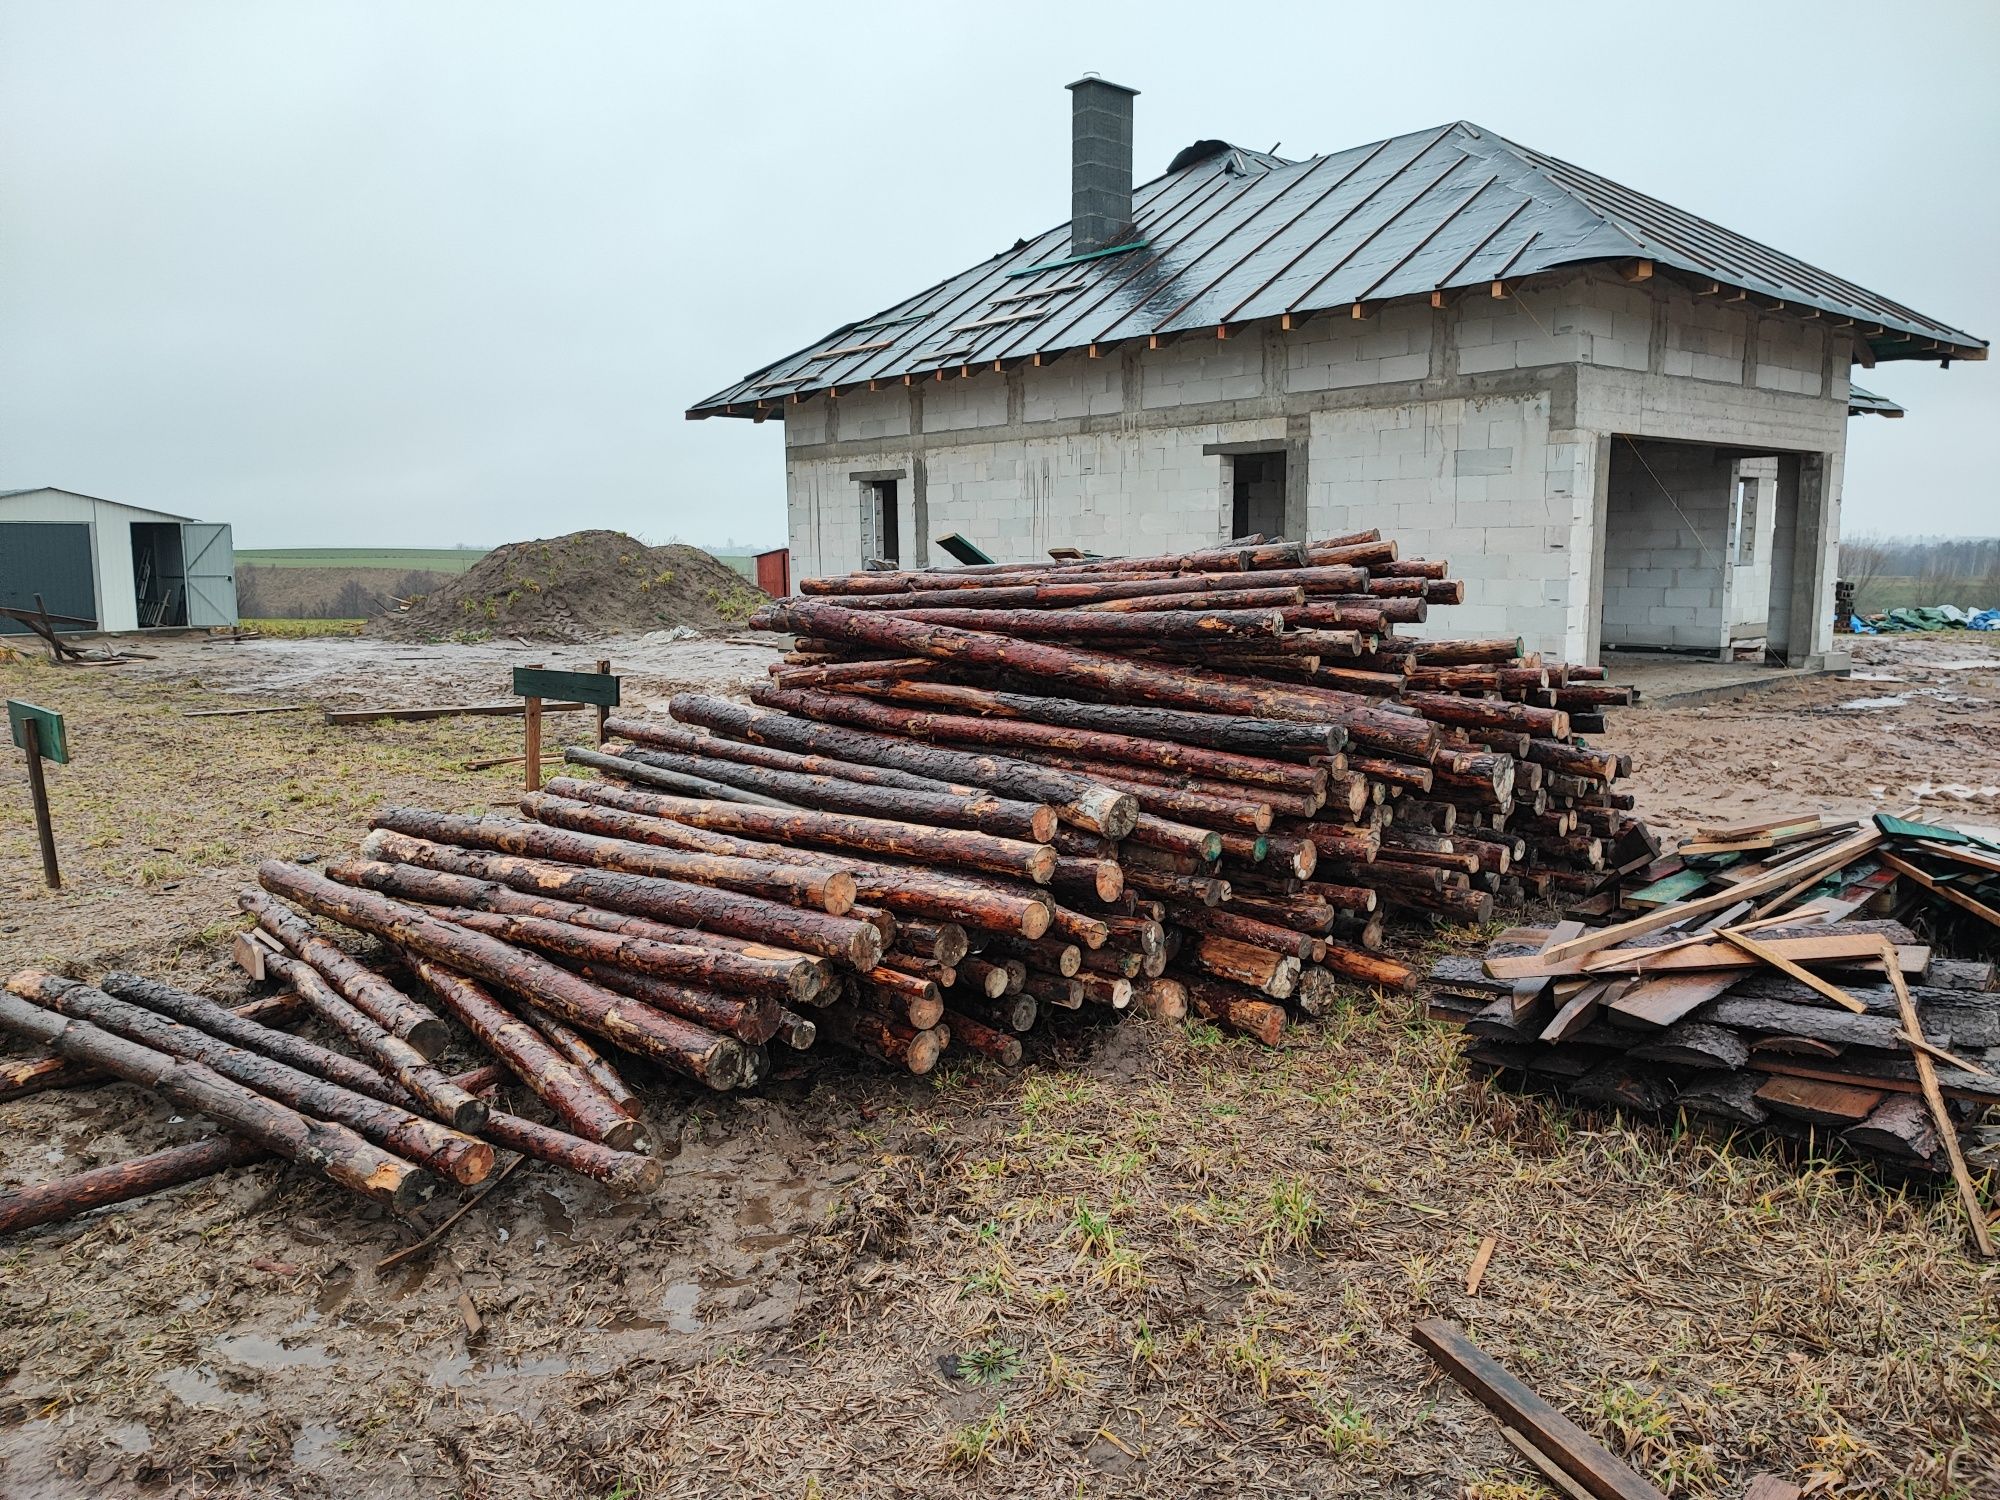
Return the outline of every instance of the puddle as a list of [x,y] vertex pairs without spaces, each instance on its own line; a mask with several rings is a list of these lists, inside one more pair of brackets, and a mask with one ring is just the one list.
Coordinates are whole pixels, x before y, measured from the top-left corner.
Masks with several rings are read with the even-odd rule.
[[700,1331],[701,1323],[696,1311],[703,1289],[698,1283],[684,1282],[669,1286],[663,1294],[660,1303],[669,1330],[680,1333],[693,1333]]
[[1857,699],[1835,705],[1840,710],[1877,710],[1901,707],[1909,703],[1910,693]]
[[302,1425],[292,1443],[290,1453],[291,1462],[300,1468],[312,1470],[329,1461],[341,1459],[344,1445],[351,1441],[350,1435],[341,1429],[325,1424],[308,1422]]
[[741,1228],[767,1227],[774,1223],[774,1214],[768,1198],[760,1197],[749,1198],[735,1216],[735,1224]]
[[217,1359],[246,1368],[259,1371],[292,1368],[324,1368],[334,1364],[334,1358],[324,1347],[316,1344],[286,1345],[276,1338],[261,1334],[249,1333],[221,1337],[211,1347],[211,1353]]
[[576,1225],[575,1220],[562,1200],[544,1188],[535,1194],[535,1203],[546,1229],[547,1234],[563,1242],[571,1242],[575,1239]]
[[150,1451],[153,1445],[152,1435],[145,1424],[138,1422],[126,1422],[107,1428],[104,1434],[105,1440],[120,1451],[129,1454],[143,1454]]
[[455,1352],[437,1361],[427,1378],[433,1388],[462,1389],[492,1382],[505,1382],[523,1378],[542,1378],[570,1373],[569,1360],[552,1355],[522,1361],[518,1363],[476,1366],[471,1356]]
[[798,1240],[798,1235],[787,1233],[775,1233],[762,1235],[748,1235],[740,1237],[737,1243],[740,1249],[753,1253],[765,1253],[781,1249],[794,1243]]
[[252,1393],[227,1390],[213,1371],[203,1367],[177,1367],[162,1371],[156,1378],[172,1395],[188,1406],[256,1413],[263,1411],[266,1405],[264,1399]]
[[353,1278],[351,1273],[340,1279],[330,1281],[321,1289],[313,1305],[314,1313],[324,1316],[333,1313],[342,1306],[352,1292]]

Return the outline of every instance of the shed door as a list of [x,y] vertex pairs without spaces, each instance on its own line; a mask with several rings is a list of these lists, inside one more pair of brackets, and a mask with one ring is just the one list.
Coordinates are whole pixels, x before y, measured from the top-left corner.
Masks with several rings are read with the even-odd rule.
[[[48,613],[97,621],[90,525],[86,523],[0,522],[0,605],[33,610],[38,593]],[[27,633],[27,628],[0,616],[0,633]],[[92,627],[57,624],[58,631],[75,631]]]
[[181,526],[184,578],[187,606],[187,626],[194,627],[235,625],[238,621],[232,530],[229,524],[189,522]]

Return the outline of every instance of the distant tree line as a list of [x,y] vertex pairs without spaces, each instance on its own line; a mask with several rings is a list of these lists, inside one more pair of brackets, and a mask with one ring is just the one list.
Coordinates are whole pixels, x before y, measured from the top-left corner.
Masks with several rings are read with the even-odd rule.
[[371,588],[355,577],[342,577],[336,588],[332,581],[341,574],[337,569],[269,569],[247,564],[237,570],[238,613],[242,618],[359,619],[395,611],[399,604],[431,592],[450,576],[430,569],[405,571],[386,591]]
[[1955,605],[1976,609],[2000,607],[2000,537],[1966,538],[1888,536],[1865,533],[1844,538],[1840,544],[1839,577],[1855,583],[1858,607],[1865,613],[1909,605]]

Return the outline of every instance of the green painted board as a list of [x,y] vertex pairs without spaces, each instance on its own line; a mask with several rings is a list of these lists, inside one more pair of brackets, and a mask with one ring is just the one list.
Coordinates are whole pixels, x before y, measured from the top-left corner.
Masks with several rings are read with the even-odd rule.
[[1626,895],[1623,902],[1628,905],[1666,905],[1692,895],[1709,884],[1710,876],[1707,870],[1689,869],[1661,879]]
[[6,700],[7,714],[13,744],[26,749],[27,741],[23,726],[29,722],[35,723],[39,750],[42,758],[61,764],[70,763],[62,714],[16,700]]
[[1968,836],[1954,829],[1908,821],[1886,814],[1876,814],[1875,819],[1879,831],[1893,838],[1921,839],[1954,844],[1963,844],[1971,842]]
[[611,674],[516,667],[513,673],[513,690],[517,695],[553,701],[571,701],[606,707],[615,707],[620,705],[620,678]]

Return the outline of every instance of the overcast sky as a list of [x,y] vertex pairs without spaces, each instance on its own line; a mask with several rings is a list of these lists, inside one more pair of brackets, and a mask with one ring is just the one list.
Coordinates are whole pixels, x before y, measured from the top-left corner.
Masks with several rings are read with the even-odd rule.
[[[783,542],[782,436],[776,424],[683,420],[685,407],[759,365],[1067,217],[1068,82],[1088,69],[1137,88],[1137,172],[1142,181],[1201,136],[1303,157],[1462,117],[1700,213],[1985,338],[1998,334],[2000,5],[1985,3],[1578,5],[941,4],[387,3],[0,1],[0,488],[47,484],[234,523],[239,546],[495,543],[594,525],[707,544]],[[1897,363],[1862,378],[1911,409],[1905,420],[1855,419],[1845,484],[1848,530],[1999,532],[1993,452],[2000,370]]]

